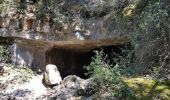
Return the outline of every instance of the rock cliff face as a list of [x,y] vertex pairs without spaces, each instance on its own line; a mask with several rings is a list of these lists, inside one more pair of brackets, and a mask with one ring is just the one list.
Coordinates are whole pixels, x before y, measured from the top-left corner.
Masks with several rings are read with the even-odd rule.
[[[13,0],[6,2],[7,6],[1,10],[0,23],[0,44],[8,44],[13,45],[9,48],[13,54],[12,61],[16,64],[22,65],[26,65],[31,67],[37,71],[40,71],[44,69],[45,65],[50,64],[54,64],[59,67],[60,71],[65,72],[64,76],[67,74],[75,74],[65,70],[69,67],[71,71],[77,70],[76,66],[82,67],[85,62],[78,60],[84,57],[89,63],[92,56],[88,55],[91,50],[102,47],[117,45],[122,45],[128,42],[128,39],[126,35],[127,30],[124,27],[120,20],[114,15],[120,10],[124,9],[130,2],[129,0],[20,0],[14,1]],[[78,67],[78,72],[82,73],[81,72]],[[83,64],[76,63],[77,61]]]
[[[120,36],[125,35],[125,30],[121,25],[119,21],[115,16],[117,10],[123,9],[123,7],[127,5],[126,4],[127,0],[112,0],[108,1],[102,0],[65,0],[61,1],[49,0],[48,1],[44,0],[37,2],[30,0],[22,0],[25,2],[18,1],[19,5],[13,6],[10,8],[2,10],[0,20],[1,33],[0,35],[3,36],[13,36],[20,37],[28,39],[51,40],[51,41],[72,40],[94,40],[106,38],[111,38],[115,36]],[[11,4],[13,0],[9,3],[9,5]],[[20,7],[22,4],[23,8]],[[50,4],[50,3],[54,3],[55,4]],[[34,2],[36,3],[31,3]],[[55,3],[58,2],[60,3]]]

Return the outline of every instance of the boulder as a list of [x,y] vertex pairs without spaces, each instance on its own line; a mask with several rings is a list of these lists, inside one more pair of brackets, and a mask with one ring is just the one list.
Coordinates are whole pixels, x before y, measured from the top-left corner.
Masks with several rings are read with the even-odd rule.
[[70,75],[66,77],[65,77],[62,82],[63,85],[67,88],[72,88],[81,89],[85,89],[86,85],[87,85],[87,81],[83,79],[82,79],[79,77],[75,75]]
[[45,71],[43,75],[43,78],[45,79],[43,79],[45,83],[45,85],[49,86],[58,85],[59,85],[62,80],[60,73],[57,67],[58,66],[56,66],[52,64],[48,64],[45,69]]

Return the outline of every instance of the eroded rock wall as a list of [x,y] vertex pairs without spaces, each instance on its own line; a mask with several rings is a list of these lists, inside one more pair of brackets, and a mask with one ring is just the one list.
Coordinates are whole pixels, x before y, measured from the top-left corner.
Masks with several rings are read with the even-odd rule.
[[44,70],[46,64],[45,61],[46,63],[45,55],[45,51],[43,50],[39,50],[35,47],[31,47],[30,45],[14,44],[13,45],[9,47],[9,50],[12,55],[11,54],[11,58],[12,62],[16,65],[20,65],[21,67],[26,66],[27,66],[34,70],[34,71],[41,72],[43,71],[41,70]]
[[[18,1],[18,4],[14,3],[12,3],[13,0],[9,4],[14,5],[7,9],[2,11],[0,19],[0,25],[2,32],[0,34],[2,36],[16,36],[22,37],[27,39],[54,40],[52,41],[65,40],[93,40],[113,37],[116,36],[126,35],[126,30],[122,26],[121,22],[115,17],[115,15],[117,11],[122,9],[128,5],[129,1],[127,0],[107,0],[109,1],[101,0],[61,0],[47,0],[49,1],[44,0],[36,1],[28,0]],[[33,32],[33,35],[29,35],[32,34]]]

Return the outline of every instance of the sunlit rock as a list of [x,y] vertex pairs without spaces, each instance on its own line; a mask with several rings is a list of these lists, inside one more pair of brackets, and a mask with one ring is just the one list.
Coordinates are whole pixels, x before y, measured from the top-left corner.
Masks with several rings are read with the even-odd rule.
[[12,59],[15,64],[18,65],[27,66],[31,66],[33,62],[33,54],[27,49],[23,47],[16,44],[14,44],[11,48],[11,49],[13,53],[13,59]]
[[34,13],[27,13],[26,15],[28,19],[35,19],[35,17]]
[[77,31],[76,33],[75,31],[75,37],[76,35],[77,39],[81,40],[85,40],[85,37],[82,35],[83,34]]
[[41,22],[41,20],[39,20],[36,22],[36,26],[35,29],[37,32],[41,32],[41,27],[42,29],[41,25],[42,27]]
[[45,84],[50,86],[51,85],[59,85],[62,80],[60,73],[57,67],[57,66],[50,64],[48,64],[45,69],[45,71],[43,75],[44,76],[44,80]]
[[48,33],[52,32],[51,31],[50,24],[50,22],[45,22],[44,26],[43,27],[43,32]]
[[3,36],[4,37],[8,35],[7,32],[8,34],[8,29],[4,28],[1,28],[0,31],[0,36]]

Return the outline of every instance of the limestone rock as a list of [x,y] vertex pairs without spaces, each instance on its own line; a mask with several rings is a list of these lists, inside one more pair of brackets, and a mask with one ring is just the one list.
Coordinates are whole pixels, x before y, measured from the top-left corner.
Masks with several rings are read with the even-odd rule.
[[11,59],[13,63],[14,61],[15,65],[28,66],[34,65],[33,64],[33,58],[34,60],[33,53],[32,54],[31,50],[29,50],[26,48],[22,46],[17,44],[13,44],[9,49],[10,52],[13,53],[13,57],[12,55]]
[[48,64],[45,69],[45,71],[43,75],[45,84],[49,86],[54,85],[59,85],[62,80],[60,73],[57,67],[57,66],[50,64]]
[[34,13],[27,13],[26,16],[28,19],[35,19],[35,17]]
[[89,91],[91,90],[89,86],[90,84],[90,79],[82,79],[79,77],[75,75],[70,75],[66,77],[65,77],[61,83],[61,85],[54,87],[52,92],[50,92],[48,96],[47,96],[49,100],[87,100],[93,98],[91,97],[94,92],[95,91],[91,92]]
[[50,22],[45,22],[44,26],[43,27],[43,32],[48,33],[52,32],[51,31]]
[[86,87],[86,83],[84,79],[82,79],[79,77],[75,75],[70,75],[66,77],[65,77],[62,82],[62,85],[63,83],[65,87],[70,88],[77,88],[84,89]]

